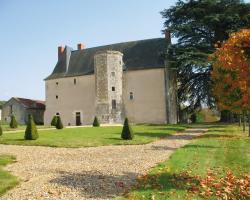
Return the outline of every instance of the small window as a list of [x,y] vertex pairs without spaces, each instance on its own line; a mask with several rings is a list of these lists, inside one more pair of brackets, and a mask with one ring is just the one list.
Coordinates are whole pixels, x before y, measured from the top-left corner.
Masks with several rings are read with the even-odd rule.
[[131,100],[135,99],[134,98],[133,92],[130,92],[129,99]]
[[56,95],[56,99],[58,99],[58,95]]
[[74,85],[76,85],[76,79],[74,79]]
[[56,116],[59,116],[61,114],[58,112],[57,111]]
[[112,109],[116,109],[116,100],[112,100]]
[[56,86],[57,85],[60,83],[56,82]]
[[112,91],[115,91],[115,87],[112,87]]
[[10,114],[13,114],[13,105],[10,105]]
[[111,72],[111,74],[114,78],[115,75],[115,72]]
[[120,66],[122,63],[122,61],[120,61]]

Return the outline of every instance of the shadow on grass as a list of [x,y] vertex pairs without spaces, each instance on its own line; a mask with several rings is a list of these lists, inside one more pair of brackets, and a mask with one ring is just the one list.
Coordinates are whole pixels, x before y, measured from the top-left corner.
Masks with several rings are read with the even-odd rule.
[[49,181],[54,184],[60,185],[75,189],[81,192],[83,197],[92,198],[96,199],[103,198],[108,199],[125,192],[127,190],[136,183],[136,177],[139,175],[135,173],[124,173],[124,175],[115,176],[113,175],[105,175],[100,172],[96,171],[87,171],[80,173],[75,173],[63,171],[60,171],[57,177]]
[[222,148],[218,146],[206,145],[187,145],[181,148],[187,149],[190,148]]
[[198,136],[198,138],[231,138],[236,137],[234,135],[220,134],[206,134]]

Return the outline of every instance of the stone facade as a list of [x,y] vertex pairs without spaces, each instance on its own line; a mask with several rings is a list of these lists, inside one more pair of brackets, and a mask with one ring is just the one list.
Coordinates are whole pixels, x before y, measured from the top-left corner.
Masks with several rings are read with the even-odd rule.
[[4,104],[2,108],[2,121],[8,123],[10,122],[11,116],[12,115],[14,115],[19,125],[20,124],[26,124],[28,117],[29,114],[33,116],[33,118],[37,125],[38,124],[43,124],[44,122],[44,118],[45,104],[40,101],[38,102],[34,100],[19,98],[12,98]]
[[95,73],[96,97],[96,114],[101,123],[121,123],[122,121],[123,102],[122,101],[122,77],[123,71],[122,67],[123,65],[122,56],[124,55],[119,52],[115,51],[104,51],[106,52],[101,52],[95,55],[94,59]]
[[122,123],[125,117],[129,118],[130,122],[135,123],[152,123],[156,124],[171,123],[177,123],[176,76],[175,72],[169,69],[165,63],[160,61],[158,49],[165,51],[166,40],[162,39],[148,39],[150,40],[135,41],[126,43],[122,43],[86,49],[83,49],[83,45],[78,45],[78,50],[73,50],[67,46],[64,48],[58,48],[58,61],[52,74],[45,79],[46,91],[46,101],[45,124],[50,124],[54,115],[60,115],[64,125],[87,125],[92,124],[96,115],[101,123]]

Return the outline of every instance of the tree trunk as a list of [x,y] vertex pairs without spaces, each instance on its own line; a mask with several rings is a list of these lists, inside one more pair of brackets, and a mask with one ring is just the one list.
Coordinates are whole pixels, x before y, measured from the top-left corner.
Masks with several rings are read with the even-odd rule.
[[243,111],[243,120],[242,118],[243,122],[243,131],[244,133],[246,128],[245,115],[245,111]]
[[229,123],[233,122],[232,121],[232,113],[231,112],[227,110],[225,110],[221,111],[221,113],[220,122]]
[[239,114],[238,117],[239,123],[239,127],[241,127],[241,114]]
[[249,132],[248,136],[250,137],[250,111],[248,111],[248,122]]

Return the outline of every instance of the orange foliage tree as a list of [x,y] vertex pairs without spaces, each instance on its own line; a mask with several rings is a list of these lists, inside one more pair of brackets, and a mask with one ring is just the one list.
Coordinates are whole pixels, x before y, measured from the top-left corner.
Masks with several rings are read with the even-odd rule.
[[[212,74],[211,73],[214,84],[213,92],[220,110],[229,110],[238,113],[248,111],[250,111],[250,29],[242,29],[241,31],[231,34],[228,40],[223,43],[216,51],[211,57],[214,61],[213,69]],[[218,47],[218,44],[215,45]]]

